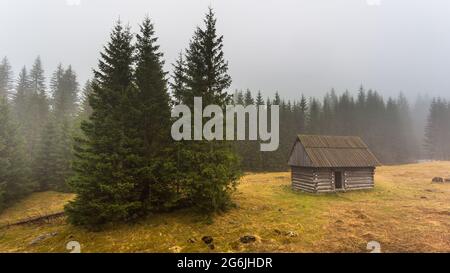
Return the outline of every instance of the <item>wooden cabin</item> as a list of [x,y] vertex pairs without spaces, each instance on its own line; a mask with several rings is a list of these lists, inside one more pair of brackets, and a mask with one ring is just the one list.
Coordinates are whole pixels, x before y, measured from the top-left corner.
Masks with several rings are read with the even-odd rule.
[[375,168],[381,164],[360,137],[352,136],[329,136],[307,135],[298,135],[292,149],[288,163],[291,168],[291,177],[293,189],[313,193],[322,193],[366,189],[372,189],[374,186],[374,180]]

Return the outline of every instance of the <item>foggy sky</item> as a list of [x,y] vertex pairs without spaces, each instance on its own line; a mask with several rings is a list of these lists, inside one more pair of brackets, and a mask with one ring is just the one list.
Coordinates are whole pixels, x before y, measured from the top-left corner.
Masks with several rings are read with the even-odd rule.
[[157,36],[166,60],[166,69],[169,70],[179,52],[186,48],[196,26],[201,24],[209,5],[213,6],[218,19],[218,32],[224,35],[224,49],[233,81],[231,90],[249,88],[254,91],[261,90],[266,97],[277,91],[285,98],[297,98],[302,91],[307,95],[321,95],[333,87],[339,91],[355,91],[361,83],[386,95],[396,95],[401,91],[410,96],[422,93],[445,96],[450,93],[450,1],[442,0],[180,0],[0,0],[0,58],[7,55],[16,75],[23,64],[29,68],[37,55],[41,56],[48,80],[58,63],[71,64],[78,74],[81,84],[92,75],[91,69],[96,67],[101,49],[108,39],[113,24],[119,18],[130,25],[135,33],[138,29],[138,23],[148,14],[154,22]]

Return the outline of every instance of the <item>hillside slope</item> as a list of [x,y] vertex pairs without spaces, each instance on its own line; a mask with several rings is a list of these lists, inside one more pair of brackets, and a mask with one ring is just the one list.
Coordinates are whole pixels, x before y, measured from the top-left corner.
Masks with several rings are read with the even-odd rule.
[[[49,223],[31,224],[0,229],[0,252],[68,252],[65,248],[67,241],[80,241],[82,252],[265,252],[367,252],[367,242],[374,240],[380,243],[382,252],[450,252],[450,184],[432,184],[431,179],[435,176],[450,177],[450,162],[434,162],[428,163],[382,167],[377,169],[375,190],[370,191],[352,192],[319,196],[295,192],[290,189],[290,176],[289,172],[249,174],[244,177],[234,197],[237,208],[215,218],[212,224],[207,222],[200,216],[188,210],[152,215],[136,224],[122,225],[99,232],[89,232],[66,224],[64,219],[57,219]],[[0,223],[17,220],[23,215],[29,216],[35,212],[43,213],[57,211],[74,196],[58,193],[38,193],[0,214]],[[213,236],[214,249],[210,249],[200,238],[204,236]],[[256,236],[256,242],[245,244],[238,239],[246,235]],[[34,244],[30,244],[37,236],[54,233]]]

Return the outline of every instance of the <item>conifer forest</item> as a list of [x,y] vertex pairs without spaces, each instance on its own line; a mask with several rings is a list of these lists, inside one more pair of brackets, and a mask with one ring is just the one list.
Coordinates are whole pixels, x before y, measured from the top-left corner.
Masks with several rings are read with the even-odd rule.
[[[52,194],[72,197],[60,207],[68,226],[94,232],[110,228],[115,224],[129,224],[171,213],[194,212],[211,225],[217,217],[245,209],[247,202],[259,194],[268,203],[255,205],[254,209],[270,207],[272,200],[291,200],[291,204],[314,197],[290,195],[290,175],[295,176],[288,163],[299,135],[318,136],[358,136],[382,166],[379,176],[375,172],[375,163],[369,174],[375,177],[375,195],[352,195],[359,201],[392,192],[389,180],[413,175],[417,180],[432,169],[421,172],[411,167],[450,161],[450,97],[447,90],[440,90],[440,94],[410,91],[407,83],[395,92],[387,92],[361,80],[353,85],[312,91],[300,86],[303,78],[298,78],[299,88],[288,92],[280,88],[252,89],[243,84],[242,78],[234,85],[236,67],[231,48],[239,47],[235,41],[229,44],[220,22],[225,19],[219,9],[205,6],[196,27],[193,23],[187,42],[168,45],[168,28],[143,11],[140,24],[132,24],[120,17],[110,18],[110,29],[101,49],[96,52],[96,64],[92,69],[62,62],[53,69],[54,58],[37,52],[28,64],[19,63],[0,48],[0,213],[9,213],[34,196]],[[269,111],[267,130],[279,130],[279,145],[275,151],[261,151],[261,140],[251,140],[249,131],[255,122],[245,115],[245,140],[206,139],[194,140],[174,140],[172,125],[181,117],[172,113],[177,106],[195,109],[195,97],[201,97],[203,106],[214,105],[219,111],[231,106],[255,106],[270,110],[272,106],[278,106],[279,124],[271,124],[273,112]],[[277,248],[266,247],[243,249],[218,244],[221,251],[270,251]],[[176,47],[179,53],[176,59],[166,57],[165,51]],[[282,81],[289,76],[295,80],[294,73],[287,75],[274,74],[272,81]],[[312,249],[278,246],[281,251],[307,251]],[[197,122],[207,123],[213,116],[194,117],[193,126]],[[266,54],[273,56],[281,53],[282,49],[275,49],[271,52],[259,41]],[[411,249],[393,247],[392,251],[422,250],[420,246],[411,244]],[[293,241],[298,232],[277,231],[278,236],[291,236]],[[266,39],[277,39],[277,32],[268,28]],[[79,54],[87,48],[80,48],[80,53],[58,50],[54,54]],[[298,51],[312,45],[312,41],[296,45]],[[446,181],[450,179],[430,175],[426,180]],[[262,63],[267,56],[257,56],[255,65]],[[274,186],[278,178],[285,182],[285,186]],[[337,247],[323,251],[355,250]],[[254,181],[260,188],[253,190],[249,181]],[[258,75],[257,70],[248,72],[252,79]],[[397,165],[403,172],[397,175],[393,174]],[[311,209],[307,203],[298,203],[299,207]],[[327,197],[321,196],[323,202],[332,202]],[[436,173],[446,168],[433,167]],[[279,66],[287,59],[279,58]],[[304,149],[318,148],[311,144]],[[212,252],[213,243],[206,243]],[[314,174],[313,181],[321,178]],[[189,129],[188,135],[197,133]],[[290,52],[294,59],[297,52]],[[302,180],[309,175],[302,173]]]

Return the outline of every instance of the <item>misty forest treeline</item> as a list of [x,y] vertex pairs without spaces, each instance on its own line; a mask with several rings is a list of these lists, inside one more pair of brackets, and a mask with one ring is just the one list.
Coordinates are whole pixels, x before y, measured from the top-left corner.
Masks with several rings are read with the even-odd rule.
[[2,167],[0,174],[0,209],[7,206],[30,192],[51,190],[64,191],[69,190],[65,181],[71,171],[72,149],[72,134],[75,118],[79,111],[79,107],[77,103],[78,87],[75,73],[70,66],[64,69],[61,64],[51,78],[49,89],[46,85],[45,73],[39,56],[29,71],[23,66],[14,84],[10,63],[5,56],[2,61],[0,67],[0,96],[1,104],[0,159]]
[[[339,95],[333,90],[325,94],[322,99],[300,96],[299,100],[292,101],[281,99],[277,92],[274,98],[262,99],[260,91],[254,96],[250,90],[235,90],[234,103],[246,105],[256,104],[279,105],[280,109],[280,144],[278,150],[271,152],[260,152],[259,141],[239,141],[235,143],[236,148],[243,160],[241,165],[244,170],[256,171],[277,170],[286,170],[288,158],[295,139],[298,134],[352,135],[361,136],[382,163],[389,164],[411,162],[422,158],[439,159],[445,158],[429,154],[429,149],[424,150],[424,125],[422,116],[426,116],[422,109],[428,109],[430,101],[425,97],[419,97],[414,106],[410,106],[405,96],[400,93],[398,97],[385,100],[378,92],[371,90],[365,90],[362,85],[354,97],[348,90]],[[443,126],[445,119],[435,121],[436,125],[430,132],[436,132],[440,130],[450,133],[447,127]],[[450,138],[443,137],[440,145],[450,142]]]
[[450,160],[450,103],[444,99],[438,98],[432,100],[428,117],[427,124],[425,130],[425,150],[429,158],[440,160]]
[[[296,134],[360,135],[383,163],[402,163],[424,158],[450,159],[450,122],[450,104],[442,99],[430,100],[422,97],[412,106],[401,93],[398,97],[385,99],[375,91],[362,88],[353,94],[347,91],[338,95],[333,89],[321,99],[299,95],[298,100],[284,100],[277,92],[273,98],[263,98],[261,92],[237,91],[233,94],[226,92],[232,83],[223,51],[223,37],[217,34],[215,14],[210,9],[205,18],[203,27],[197,27],[186,49],[181,52],[169,75],[164,69],[164,57],[159,48],[152,22],[147,18],[141,23],[138,35],[133,35],[128,27],[119,22],[114,26],[108,42],[101,53],[93,78],[80,88],[75,71],[69,66],[59,65],[47,81],[40,57],[36,59],[30,70],[23,66],[16,78],[6,57],[0,62],[0,211],[31,192],[51,190],[76,192],[77,198],[65,208],[72,223],[89,227],[97,227],[109,222],[134,220],[153,211],[168,210],[181,207],[194,207],[207,215],[228,209],[232,204],[230,197],[243,170],[264,171],[287,170],[287,160]],[[192,108],[194,96],[203,97],[203,105],[216,104],[222,108],[231,103],[247,105],[280,105],[280,144],[278,150],[271,152],[260,152],[260,141],[173,141],[169,133],[174,120],[169,112],[175,104],[184,104]]]

